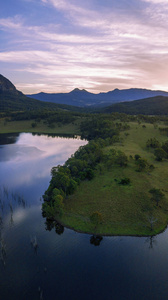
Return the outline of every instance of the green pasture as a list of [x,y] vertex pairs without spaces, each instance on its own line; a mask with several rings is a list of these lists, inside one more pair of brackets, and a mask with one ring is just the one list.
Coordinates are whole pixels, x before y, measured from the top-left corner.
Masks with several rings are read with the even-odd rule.
[[[36,122],[32,120],[14,121],[5,121],[5,119],[0,119],[0,133],[8,133],[27,132],[36,132],[40,133],[61,134],[78,134],[80,133],[79,128],[79,120],[76,120],[76,122],[68,124],[58,124],[56,123],[51,126],[48,126],[45,122],[41,121],[40,122]],[[33,122],[34,123],[36,124],[34,128],[33,126]]]
[[[120,141],[116,144],[112,146],[104,148],[104,152],[107,153],[113,148],[123,151],[128,157],[128,163],[127,167],[112,166],[110,169],[103,165],[98,165],[94,179],[82,182],[73,195],[68,197],[65,201],[65,213],[62,217],[61,221],[68,226],[80,231],[91,232],[96,234],[125,235],[152,235],[157,233],[164,229],[167,224],[168,218],[168,181],[167,183],[168,163],[167,159],[161,162],[156,161],[152,150],[146,147],[146,141],[150,138],[156,137],[161,143],[167,140],[166,136],[160,134],[159,129],[155,129],[154,125],[150,124],[144,124],[146,127],[142,127],[143,124],[131,123],[129,123],[131,129],[121,132]],[[134,157],[135,154],[139,154],[142,158],[147,159],[148,163],[154,165],[154,170],[145,170],[137,173],[137,166]],[[151,195],[148,191],[153,188],[161,189],[165,196],[163,200],[157,206],[155,201],[151,200]],[[102,214],[102,222],[95,226],[90,220],[90,216],[97,211]],[[126,185],[119,184],[120,180],[125,177],[130,179],[130,184]],[[149,220],[150,216],[157,220],[152,231]]]

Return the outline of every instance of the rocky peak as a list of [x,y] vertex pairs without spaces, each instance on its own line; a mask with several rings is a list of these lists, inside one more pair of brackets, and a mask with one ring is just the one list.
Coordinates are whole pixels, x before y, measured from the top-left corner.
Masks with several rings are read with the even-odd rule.
[[0,74],[0,92],[9,92],[18,93],[18,92],[13,84],[6,78]]

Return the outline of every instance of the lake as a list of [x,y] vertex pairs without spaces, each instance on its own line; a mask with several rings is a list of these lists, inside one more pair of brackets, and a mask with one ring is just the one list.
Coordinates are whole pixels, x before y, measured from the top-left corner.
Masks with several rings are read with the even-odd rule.
[[46,225],[46,220],[42,216],[41,208],[42,202],[42,196],[49,185],[51,168],[59,164],[63,164],[80,146],[85,145],[86,141],[80,139],[55,137],[44,135],[33,135],[28,133],[0,135],[0,300],[26,300],[30,299],[63,300],[117,299],[168,299],[168,230],[154,237],[106,237],[98,238],[91,235],[78,233],[72,230],[64,228],[58,224],[54,228],[52,223]]

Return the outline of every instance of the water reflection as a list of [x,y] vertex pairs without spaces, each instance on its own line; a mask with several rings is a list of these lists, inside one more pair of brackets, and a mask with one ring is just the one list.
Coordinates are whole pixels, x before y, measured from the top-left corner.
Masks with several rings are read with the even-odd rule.
[[98,235],[92,235],[90,239],[90,244],[94,245],[95,246],[99,246],[101,242],[103,239],[103,237]]
[[[64,233],[64,226],[60,224],[60,223],[55,220],[47,219],[46,217],[45,225],[45,229],[48,231],[52,231],[50,230],[55,229],[56,234],[60,235]],[[103,237],[99,235],[92,235],[90,238],[90,244],[96,246],[100,246],[101,241],[102,243]],[[89,238],[89,235],[88,236]]]
[[[61,137],[53,138],[53,136],[43,135],[34,135],[27,133],[23,133],[19,134],[14,134],[0,135],[0,177],[1,181],[0,192],[0,259],[3,266],[6,266],[8,257],[11,250],[9,245],[17,249],[19,254],[23,247],[20,242],[20,236],[24,236],[25,243],[30,243],[34,253],[38,254],[39,248],[39,239],[36,231],[34,227],[34,220],[28,224],[30,234],[27,237],[24,233],[27,228],[22,224],[25,224],[29,218],[29,214],[40,213],[41,205],[39,202],[41,199],[40,197],[48,186],[50,178],[50,171],[53,166],[62,163],[82,145],[86,144],[86,141],[71,138],[63,139]],[[59,224],[55,224],[55,232],[60,236],[64,231],[64,227]],[[12,235],[10,242],[7,237],[10,231]],[[18,230],[21,230],[19,236],[17,237]],[[40,291],[40,297],[42,297],[42,292]]]
[[45,224],[45,229],[48,231],[52,231],[50,230],[55,229],[55,232],[59,235],[63,234],[64,230],[64,226],[59,223],[58,222],[54,220],[46,219]]
[[18,136],[19,138],[19,133],[14,133],[10,134],[11,133],[7,134],[0,134],[0,145],[14,144],[17,140]]
[[37,241],[37,237],[35,236],[33,237],[31,237],[30,240],[31,245],[34,250],[34,251],[37,255],[37,251],[39,246]]
[[0,241],[0,258],[4,266],[6,265],[6,244],[3,238],[1,236]]
[[8,219],[8,224],[10,228],[14,227],[15,223],[14,219],[15,220],[17,221],[17,217],[15,213],[16,212],[18,211],[18,207],[24,208],[25,209],[27,204],[22,195],[21,197],[20,194],[12,192],[5,186],[1,186],[3,187],[0,187],[0,260],[5,267],[6,263],[7,253],[7,248],[4,237],[5,235],[4,231],[6,230],[7,221]]
[[157,238],[156,236],[150,236],[145,240],[145,244],[146,242],[148,244],[148,248],[151,249],[153,249],[155,245],[157,245],[156,237]]
[[69,157],[73,153],[80,147],[78,146],[84,145],[87,143],[85,140],[71,139],[73,138],[64,139],[60,137],[54,138],[50,136],[43,135],[39,136],[28,133],[21,133],[17,139],[15,144],[9,145],[3,145],[0,149],[0,156],[1,170],[0,175],[3,176],[3,181],[6,186],[22,188],[22,189],[28,187],[28,189],[33,186],[37,193],[37,188],[36,188],[38,184],[43,184],[42,180],[44,180],[45,188],[40,190],[42,195],[49,182],[45,180],[49,178],[51,168],[59,164],[63,164]]
[[[45,225],[41,212],[41,204],[40,197],[48,187],[51,167],[61,164],[60,157],[66,160],[84,141],[75,141],[74,147],[72,139],[67,139],[65,143],[60,138],[59,143],[64,143],[64,147],[58,144],[58,139],[52,139],[51,145],[52,151],[47,136],[46,141],[49,148],[49,155],[47,160],[47,149],[40,140],[33,141],[27,133],[28,142],[27,146],[24,135],[18,135],[16,144],[20,152],[26,150],[25,154],[16,154],[7,161],[0,162],[0,177],[1,181],[0,196],[0,267],[1,299],[9,300],[14,299],[22,299],[26,300],[45,299],[53,300],[58,299],[80,300],[125,299],[142,299],[155,300],[168,298],[167,274],[168,264],[168,257],[167,253],[168,245],[167,231],[155,237],[142,238],[132,237],[101,237],[77,233],[60,225],[56,222],[47,221]],[[31,161],[30,152],[33,157],[32,148],[39,149]],[[0,149],[0,157],[2,151],[7,145],[3,145]],[[58,147],[62,153],[57,153]],[[19,141],[21,136],[21,144]]]

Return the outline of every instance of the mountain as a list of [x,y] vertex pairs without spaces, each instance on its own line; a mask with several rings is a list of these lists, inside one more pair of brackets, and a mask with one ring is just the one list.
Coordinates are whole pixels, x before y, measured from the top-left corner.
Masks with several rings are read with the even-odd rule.
[[17,90],[15,86],[6,78],[0,74],[0,112],[11,111],[19,111],[26,110],[30,111],[35,110],[44,110],[42,109],[51,110],[56,110],[60,109],[73,111],[77,111],[80,109],[75,107],[75,108],[70,106],[52,103],[49,103],[28,97],[21,92]]
[[135,100],[130,102],[123,102],[117,103],[102,109],[101,112],[104,113],[111,113],[116,112],[130,114],[134,115],[138,114],[149,115],[168,115],[168,97],[160,96],[155,96],[157,97],[152,97],[139,100]]
[[56,103],[69,105],[81,107],[84,107],[96,104],[97,96],[96,94],[89,93],[89,92],[85,90],[81,90],[76,88],[72,91],[68,93],[45,93],[41,92],[37,94],[27,95],[27,96],[41,101],[52,102]]
[[[75,89],[69,93],[52,94],[48,94],[42,93],[36,94],[40,98],[39,100],[28,97],[21,92],[17,90],[15,86],[6,78],[0,74],[0,112],[9,111],[21,111],[25,110],[29,111],[42,110],[54,110],[79,111],[86,111],[91,112],[90,108],[92,107],[92,112],[101,112],[105,113],[118,112],[132,114],[164,115],[168,113],[168,93],[161,91],[154,91],[142,89],[134,89],[120,90],[116,89],[107,93],[93,94],[85,90]],[[158,95],[154,97],[150,97],[150,95]],[[143,99],[138,100],[139,97],[142,97]],[[107,105],[111,101],[112,105]],[[35,97],[35,95],[30,96]]]
[[160,91],[156,91],[145,89],[132,88],[130,89],[125,89],[121,90],[117,89],[110,91],[106,93],[101,93],[97,94],[91,93],[85,90],[75,89],[72,91],[68,93],[44,93],[42,92],[37,94],[27,95],[29,97],[43,101],[45,101],[63,104],[71,105],[80,107],[99,106],[107,106],[111,104],[120,102],[137,100],[157,96],[168,96],[168,92]]
[[14,85],[6,78],[0,74],[0,92],[1,94],[6,92],[8,93],[12,93],[18,95],[19,93],[16,89]]

